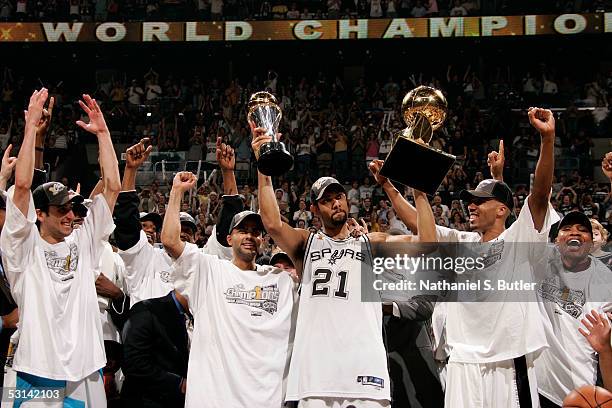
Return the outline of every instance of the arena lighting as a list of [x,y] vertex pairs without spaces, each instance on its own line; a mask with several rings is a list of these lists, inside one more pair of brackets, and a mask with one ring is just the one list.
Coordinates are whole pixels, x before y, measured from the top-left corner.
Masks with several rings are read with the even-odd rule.
[[152,113],[151,112],[147,112],[146,115],[147,117],[151,117],[152,115]]

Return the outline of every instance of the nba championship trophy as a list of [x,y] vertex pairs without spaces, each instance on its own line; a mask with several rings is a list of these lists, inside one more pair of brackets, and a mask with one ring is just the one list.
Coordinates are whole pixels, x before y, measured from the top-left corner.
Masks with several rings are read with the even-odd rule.
[[380,174],[392,180],[411,187],[431,195],[435,193],[449,170],[455,162],[456,157],[428,145],[435,130],[441,127],[446,117],[448,106],[445,98],[441,91],[427,86],[420,86],[407,93],[402,102],[402,113],[404,121],[408,127],[396,134],[394,144],[381,169]]
[[277,140],[277,135],[282,114],[281,110],[277,103],[276,99],[271,93],[265,92],[255,92],[250,98],[248,105],[248,109],[247,118],[248,122],[256,127],[264,128],[267,134],[272,137],[272,141],[264,144],[255,153],[258,169],[261,173],[270,176],[276,176],[284,174],[290,169],[293,164],[293,158],[286,149],[283,143]]

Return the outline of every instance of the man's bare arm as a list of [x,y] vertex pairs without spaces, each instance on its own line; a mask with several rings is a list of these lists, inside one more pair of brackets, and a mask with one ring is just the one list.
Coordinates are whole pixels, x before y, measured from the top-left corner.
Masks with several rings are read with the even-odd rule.
[[[307,230],[296,229],[282,222],[280,211],[275,196],[271,178],[258,172],[258,198],[260,213],[265,229],[272,237],[277,244],[294,260],[299,259],[303,256],[302,252],[309,234]],[[254,129],[252,145],[253,149],[257,151],[262,144],[271,141],[271,137],[266,135],[265,130],[261,129]]]
[[12,144],[9,144],[6,149],[3,156],[0,169],[0,190],[6,191],[8,183],[13,173],[13,171],[17,163],[17,157],[11,157],[10,155],[12,148]]
[[54,97],[49,98],[49,104],[47,109],[43,109],[42,116],[38,124],[36,132],[35,162],[35,168],[37,169],[44,170],[44,164],[43,155],[46,136],[52,117],[53,109],[55,101]]
[[381,160],[375,160],[370,164],[369,168],[377,183],[381,185],[387,196],[391,202],[397,216],[411,231],[414,235],[418,234],[417,215],[417,209],[409,203],[388,179],[379,174],[381,168],[384,162]]
[[151,145],[147,146],[149,142],[149,138],[143,138],[136,144],[126,150],[126,164],[123,178],[121,191],[133,191],[136,189],[135,184],[135,180],[138,169],[148,158],[153,148]]
[[98,138],[99,154],[99,161],[104,184],[104,189],[102,193],[111,212],[113,212],[116,200],[121,188],[121,183],[120,179],[117,159],[110,133],[101,110],[97,102],[88,95],[83,95],[84,101],[78,101],[81,107],[89,117],[89,122],[87,124],[80,120],[76,122],[81,128],[93,134]]
[[235,165],[235,160],[234,149],[230,146],[222,143],[222,139],[218,136],[216,143],[216,158],[221,170],[224,195],[238,195],[238,190],[234,171]]
[[27,217],[30,200],[30,188],[32,184],[34,166],[36,127],[42,115],[43,108],[48,96],[48,90],[44,88],[39,91],[34,91],[29,102],[28,109],[25,114],[25,124],[24,139],[19,153],[15,170],[15,188],[13,197],[13,201],[17,208]]
[[185,247],[185,243],[181,241],[180,236],[181,228],[179,215],[181,203],[185,192],[190,190],[196,185],[197,179],[193,173],[189,172],[178,172],[174,178],[167,206],[162,229],[161,238],[164,248],[170,256],[176,259],[180,257]]
[[528,113],[530,122],[535,129],[539,132],[541,137],[540,154],[536,167],[533,185],[529,198],[529,206],[534,224],[535,229],[540,231],[543,227],[549,204],[549,195],[551,190],[554,171],[554,151],[555,129],[555,121],[553,113],[549,110],[537,108],[530,108]]

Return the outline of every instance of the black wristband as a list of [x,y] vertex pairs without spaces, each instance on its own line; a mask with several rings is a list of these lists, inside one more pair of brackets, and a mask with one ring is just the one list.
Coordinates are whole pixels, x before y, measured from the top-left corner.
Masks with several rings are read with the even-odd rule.
[[35,147],[35,150],[38,151],[43,152],[44,150],[44,148],[42,147]]

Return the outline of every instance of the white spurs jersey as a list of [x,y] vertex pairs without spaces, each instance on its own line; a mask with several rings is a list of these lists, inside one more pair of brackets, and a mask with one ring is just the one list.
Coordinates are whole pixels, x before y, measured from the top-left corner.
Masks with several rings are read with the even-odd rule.
[[371,273],[372,258],[369,240],[365,237],[335,240],[320,232],[309,236],[305,254],[299,308],[294,346],[289,372],[286,401],[296,401],[312,397],[390,400],[390,389],[386,353],[382,333],[382,306],[380,301],[362,302],[362,266],[365,273]]

